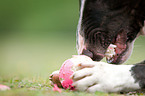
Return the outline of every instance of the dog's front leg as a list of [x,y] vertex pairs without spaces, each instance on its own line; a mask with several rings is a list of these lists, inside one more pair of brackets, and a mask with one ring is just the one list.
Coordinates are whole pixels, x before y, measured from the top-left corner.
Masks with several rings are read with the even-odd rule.
[[[79,63],[79,67],[83,66],[83,69],[81,69],[75,72],[72,76],[73,81],[74,81],[73,85],[77,90],[82,91],[94,92],[98,91],[107,92],[116,92],[131,91],[135,90],[140,89],[139,83],[134,81],[136,80],[134,78],[132,75],[132,73],[131,69],[135,66],[133,65],[115,65],[109,64],[102,62],[96,62],[92,64],[86,64],[82,63],[81,66]],[[87,68],[88,65],[92,65],[94,67],[88,68]],[[84,67],[85,66],[87,67]]]

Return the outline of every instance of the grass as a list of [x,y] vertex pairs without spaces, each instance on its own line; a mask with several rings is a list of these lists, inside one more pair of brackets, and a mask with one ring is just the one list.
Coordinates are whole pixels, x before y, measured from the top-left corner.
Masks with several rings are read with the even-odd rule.
[[42,79],[41,77],[28,79],[20,79],[16,78],[12,77],[14,78],[9,79],[11,78],[3,80],[0,81],[4,83],[2,84],[5,84],[11,87],[11,90],[6,91],[2,91],[0,92],[0,96],[20,96],[18,95],[23,96],[58,96],[56,95],[65,96],[76,96],[74,95],[81,96],[94,96],[92,95],[99,96],[101,95],[106,96],[115,96],[118,94],[109,94],[100,92],[92,93],[78,92],[74,92],[67,90],[62,90],[62,93],[52,91],[52,87],[51,87],[48,79]]
[[[75,44],[75,33],[71,32],[66,34],[66,35],[43,33],[44,32],[33,35],[35,34],[31,33],[33,34],[22,34],[22,33],[11,35],[6,37],[1,40],[0,57],[1,58],[0,63],[0,84],[3,84],[11,87],[11,90],[4,91],[0,91],[0,96],[58,96],[110,96],[122,96],[122,94],[114,93],[106,93],[98,92],[94,93],[78,92],[74,92],[66,90],[63,90],[62,93],[52,91],[52,87],[51,87],[48,79],[50,74],[54,71],[60,68],[61,64],[67,59],[72,57],[70,56],[78,53],[76,53]],[[124,64],[130,64],[138,62],[144,59],[145,57],[144,52],[145,46],[144,42],[145,38],[141,37],[136,40],[134,51],[133,54],[129,60]]]

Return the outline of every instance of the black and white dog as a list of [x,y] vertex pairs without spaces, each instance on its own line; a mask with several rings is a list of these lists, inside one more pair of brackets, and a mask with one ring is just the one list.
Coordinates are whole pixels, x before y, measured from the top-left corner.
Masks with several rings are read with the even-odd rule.
[[[125,62],[129,57],[132,51],[135,39],[140,35],[145,35],[145,26],[144,28],[145,21],[144,23],[145,17],[145,0],[80,0],[80,17],[78,26],[77,37],[77,44],[78,54],[82,54],[91,57],[94,61],[98,61],[102,60],[105,56],[106,51],[110,44],[113,44],[117,46],[115,49],[116,54],[111,58],[107,59],[107,63],[102,62],[98,62],[90,64],[85,64],[83,63],[78,66],[83,66],[83,69],[81,69],[77,71],[73,74],[72,78],[74,82],[73,85],[77,90],[82,91],[94,92],[98,91],[107,92],[114,92],[131,91],[145,88],[145,61],[142,62],[134,65],[117,65],[115,64],[120,64]],[[55,72],[50,76],[52,81],[54,74],[58,74],[58,72]],[[112,63],[113,64],[108,64],[108,63]]]
[[[80,0],[80,17],[78,27],[77,38],[77,42],[78,54],[81,54],[86,55],[92,58],[93,60],[98,61],[103,60],[101,59],[105,57],[105,53],[107,49],[110,44],[113,44],[117,46],[115,49],[116,55],[111,58],[107,60],[108,63],[98,62],[100,63],[93,64],[89,64],[90,66],[93,65],[93,67],[85,68],[81,69],[77,71],[73,74],[74,85],[77,90],[84,91],[93,92],[97,91],[108,92],[116,92],[136,90],[145,88],[145,61],[139,63],[134,65],[114,65],[117,64],[121,64],[125,62],[129,57],[132,51],[134,42],[136,38],[140,35],[145,35],[145,29],[144,25],[145,15],[145,0]],[[87,65],[88,67],[88,64],[82,64],[83,66]],[[111,64],[107,64],[109,63],[113,63]]]

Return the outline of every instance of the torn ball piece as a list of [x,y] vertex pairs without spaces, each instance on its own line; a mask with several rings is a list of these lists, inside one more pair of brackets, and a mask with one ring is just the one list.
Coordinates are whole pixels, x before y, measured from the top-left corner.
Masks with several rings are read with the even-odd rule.
[[10,90],[10,87],[9,87],[5,85],[0,84],[0,91]]
[[105,57],[108,59],[110,59],[116,54],[115,49],[117,46],[112,44],[111,43],[107,50],[105,54]]

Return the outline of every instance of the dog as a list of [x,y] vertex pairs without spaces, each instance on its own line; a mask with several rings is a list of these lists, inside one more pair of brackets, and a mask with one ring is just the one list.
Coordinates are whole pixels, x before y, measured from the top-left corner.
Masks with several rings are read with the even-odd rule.
[[[134,43],[137,37],[141,35],[145,35],[145,1],[143,0],[80,0],[80,16],[77,31],[77,46],[78,54],[82,55],[86,55],[90,57],[95,61],[98,61],[96,64],[87,64],[83,63],[81,64],[84,68],[77,71],[72,75],[73,83],[74,81],[73,86],[75,86],[76,90],[82,91],[93,92],[99,91],[104,92],[117,92],[132,91],[136,90],[143,89],[145,88],[145,60],[137,64],[127,65],[118,65],[124,63],[129,57],[131,55]],[[117,46],[115,49],[115,55],[111,58],[107,59],[108,63],[100,62],[99,61],[102,60],[105,56],[106,51],[110,44],[113,44]],[[88,65],[93,66],[88,68]]]
[[[116,55],[109,59],[107,59],[107,62],[112,64],[108,64],[100,62],[100,64],[96,64],[93,68],[88,68],[80,70],[74,73],[73,77],[74,81],[74,86],[75,86],[77,90],[84,91],[93,92],[97,91],[108,92],[117,92],[134,90],[143,89],[145,88],[145,61],[139,63],[135,65],[111,65],[114,64],[121,64],[125,62],[129,57],[132,51],[134,42],[136,38],[140,35],[145,35],[145,29],[144,25],[145,15],[145,1],[143,0],[88,0],[80,0],[80,17],[78,26],[77,37],[77,44],[78,54],[81,54],[86,55],[92,58],[93,60],[98,61],[102,60],[105,56],[105,53],[107,49],[110,44],[113,44],[117,46],[115,49]],[[92,70],[88,76],[88,72],[85,74],[85,71],[89,71],[90,70]],[[81,75],[80,73],[84,73],[84,74]],[[82,79],[77,79],[80,78]]]

